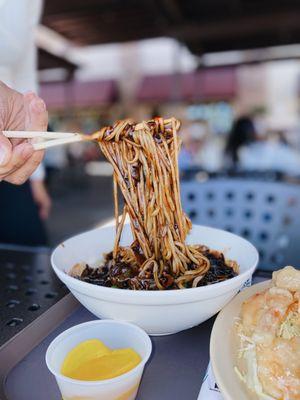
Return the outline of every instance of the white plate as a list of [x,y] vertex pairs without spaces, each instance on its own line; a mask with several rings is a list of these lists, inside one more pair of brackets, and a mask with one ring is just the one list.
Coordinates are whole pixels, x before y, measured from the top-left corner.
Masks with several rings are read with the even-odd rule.
[[242,303],[254,294],[262,291],[269,287],[271,280],[254,285],[240,292],[219,314],[214,324],[211,336],[210,345],[210,354],[211,362],[216,381],[221,392],[225,400],[255,400],[259,397],[247,389],[246,385],[239,379],[234,369],[236,365],[237,356],[239,341],[235,332],[234,326],[236,319],[240,315]]

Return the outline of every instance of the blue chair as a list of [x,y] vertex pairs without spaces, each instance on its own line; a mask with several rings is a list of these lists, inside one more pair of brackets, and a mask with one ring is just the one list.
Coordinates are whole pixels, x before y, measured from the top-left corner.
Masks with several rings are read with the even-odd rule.
[[194,223],[216,227],[241,235],[256,246],[260,255],[259,269],[269,271],[281,268],[286,265],[292,265],[299,268],[300,262],[300,185],[280,182],[269,182],[249,179],[248,180],[233,178],[217,178],[201,182],[195,179],[181,182],[181,189],[183,208]]

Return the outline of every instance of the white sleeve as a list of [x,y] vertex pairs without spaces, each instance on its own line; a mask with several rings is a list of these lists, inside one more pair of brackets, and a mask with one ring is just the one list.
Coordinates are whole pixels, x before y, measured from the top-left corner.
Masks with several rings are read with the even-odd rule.
[[26,42],[26,47],[23,51],[22,57],[17,64],[15,64],[13,73],[14,79],[14,85],[19,91],[23,93],[30,90],[31,91],[38,92],[37,63],[37,48],[35,43],[35,39],[36,27],[39,22],[41,14],[43,4],[42,0],[26,0],[28,4],[27,7],[28,35]]
[[23,57],[21,62],[14,66],[13,76],[14,82],[14,87],[18,89],[19,92],[24,93],[28,91],[34,91],[36,94],[38,90],[37,71],[36,72],[37,67],[37,50],[34,43],[32,41],[28,41],[28,44],[26,50],[26,56]]
[[44,181],[45,177],[45,169],[42,163],[38,167],[31,176],[30,179],[32,181]]

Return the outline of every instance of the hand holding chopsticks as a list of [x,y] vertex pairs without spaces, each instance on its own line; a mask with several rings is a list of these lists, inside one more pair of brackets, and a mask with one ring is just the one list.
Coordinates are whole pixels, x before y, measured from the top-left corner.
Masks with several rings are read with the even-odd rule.
[[22,184],[31,176],[42,160],[44,153],[41,151],[35,151],[31,144],[21,139],[16,139],[8,140],[2,133],[3,130],[17,129],[24,129],[30,131],[43,131],[47,128],[48,122],[48,116],[45,104],[38,96],[31,92],[23,95],[11,89],[0,81],[0,108],[2,112],[0,114],[0,181],[2,180],[14,184]]

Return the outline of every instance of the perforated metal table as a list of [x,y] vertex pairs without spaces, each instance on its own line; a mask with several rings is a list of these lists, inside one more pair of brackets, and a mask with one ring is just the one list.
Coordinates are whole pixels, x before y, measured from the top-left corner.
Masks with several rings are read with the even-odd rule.
[[61,299],[68,293],[67,289],[56,277],[50,265],[49,250],[44,248],[35,249],[15,246],[10,246],[0,245],[0,342],[0,346],[17,334]]

